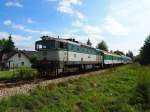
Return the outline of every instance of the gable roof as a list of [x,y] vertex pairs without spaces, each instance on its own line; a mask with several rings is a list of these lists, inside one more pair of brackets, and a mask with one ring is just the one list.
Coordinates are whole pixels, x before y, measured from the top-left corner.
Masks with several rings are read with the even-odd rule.
[[2,58],[2,62],[6,61],[16,54],[18,53],[22,53],[23,54],[29,59],[33,57],[37,57],[37,52],[35,51],[28,51],[22,50],[24,51],[17,50],[19,51],[8,52],[10,53],[3,54]]
[[38,52],[36,51],[28,51],[24,50],[20,52],[24,54],[29,58],[36,57],[37,57]]

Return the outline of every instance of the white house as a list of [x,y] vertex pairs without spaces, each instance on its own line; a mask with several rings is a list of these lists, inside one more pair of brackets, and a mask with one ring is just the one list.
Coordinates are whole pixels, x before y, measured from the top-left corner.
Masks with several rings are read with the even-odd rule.
[[8,68],[16,68],[24,66],[27,67],[31,67],[32,63],[30,62],[30,58],[36,55],[36,52],[34,51],[16,51],[14,52],[8,53],[3,55],[2,60],[4,64],[5,67]]

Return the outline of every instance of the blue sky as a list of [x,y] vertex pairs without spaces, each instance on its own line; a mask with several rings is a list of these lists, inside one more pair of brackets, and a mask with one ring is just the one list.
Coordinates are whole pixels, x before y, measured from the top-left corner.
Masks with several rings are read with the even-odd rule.
[[94,47],[102,40],[105,40],[109,47],[109,50],[121,50],[125,52],[129,50],[134,51],[134,54],[138,54],[139,50],[143,43],[143,42],[149,33],[150,25],[149,19],[150,21],[150,0],[89,0],[0,0],[0,38],[6,38],[10,34],[12,34],[14,40],[16,45],[19,49],[23,49],[34,50],[34,42],[39,39],[41,35],[59,36],[64,38],[73,37],[82,42],[86,42],[89,37],[92,42]]

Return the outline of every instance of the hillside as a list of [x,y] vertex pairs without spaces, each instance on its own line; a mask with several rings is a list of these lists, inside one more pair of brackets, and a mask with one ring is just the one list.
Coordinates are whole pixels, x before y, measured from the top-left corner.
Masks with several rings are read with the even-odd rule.
[[[10,97],[6,98],[0,100],[0,111],[5,112],[14,112],[18,111],[25,112],[23,111],[28,112],[32,111],[37,112],[93,112],[135,112],[148,111],[149,107],[150,106],[146,106],[150,103],[150,89],[146,89],[150,86],[145,86],[149,84],[147,83],[143,83],[150,79],[146,78],[147,79],[140,77],[146,74],[147,77],[150,73],[150,66],[144,67],[143,67],[139,65],[133,65],[135,64],[132,65],[127,65],[116,68],[111,69],[103,73],[85,77],[81,78],[77,80],[71,80],[64,83],[54,84],[52,84],[44,88],[39,87],[35,90],[29,94],[23,94]],[[143,94],[148,96],[143,97],[138,90],[143,90],[147,91]],[[144,94],[147,92],[149,94]],[[139,81],[141,81],[140,85]],[[145,99],[149,98],[149,100]]]

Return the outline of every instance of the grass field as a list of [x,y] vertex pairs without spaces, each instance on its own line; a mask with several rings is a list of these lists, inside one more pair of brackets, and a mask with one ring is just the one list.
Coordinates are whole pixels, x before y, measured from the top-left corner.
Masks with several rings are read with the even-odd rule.
[[36,78],[38,75],[36,70],[29,67],[21,67],[13,70],[1,71],[0,72],[0,81],[14,80],[18,79],[16,80],[28,80]]
[[[115,69],[111,69],[104,73],[93,75],[95,76],[90,76],[62,83],[56,84],[58,85],[52,84],[43,88],[40,87],[33,91],[32,93],[19,95],[14,96],[3,99],[0,102],[0,111],[5,112],[61,112],[145,112],[143,111],[150,112],[150,107],[148,106],[150,102],[150,84],[149,86],[150,79],[146,78],[140,78],[138,77],[150,75],[150,66],[144,67],[137,64],[132,64],[134,65],[129,65],[120,67]],[[146,99],[149,98],[149,100]]]
[[0,71],[0,80],[9,80],[13,78],[13,71]]

